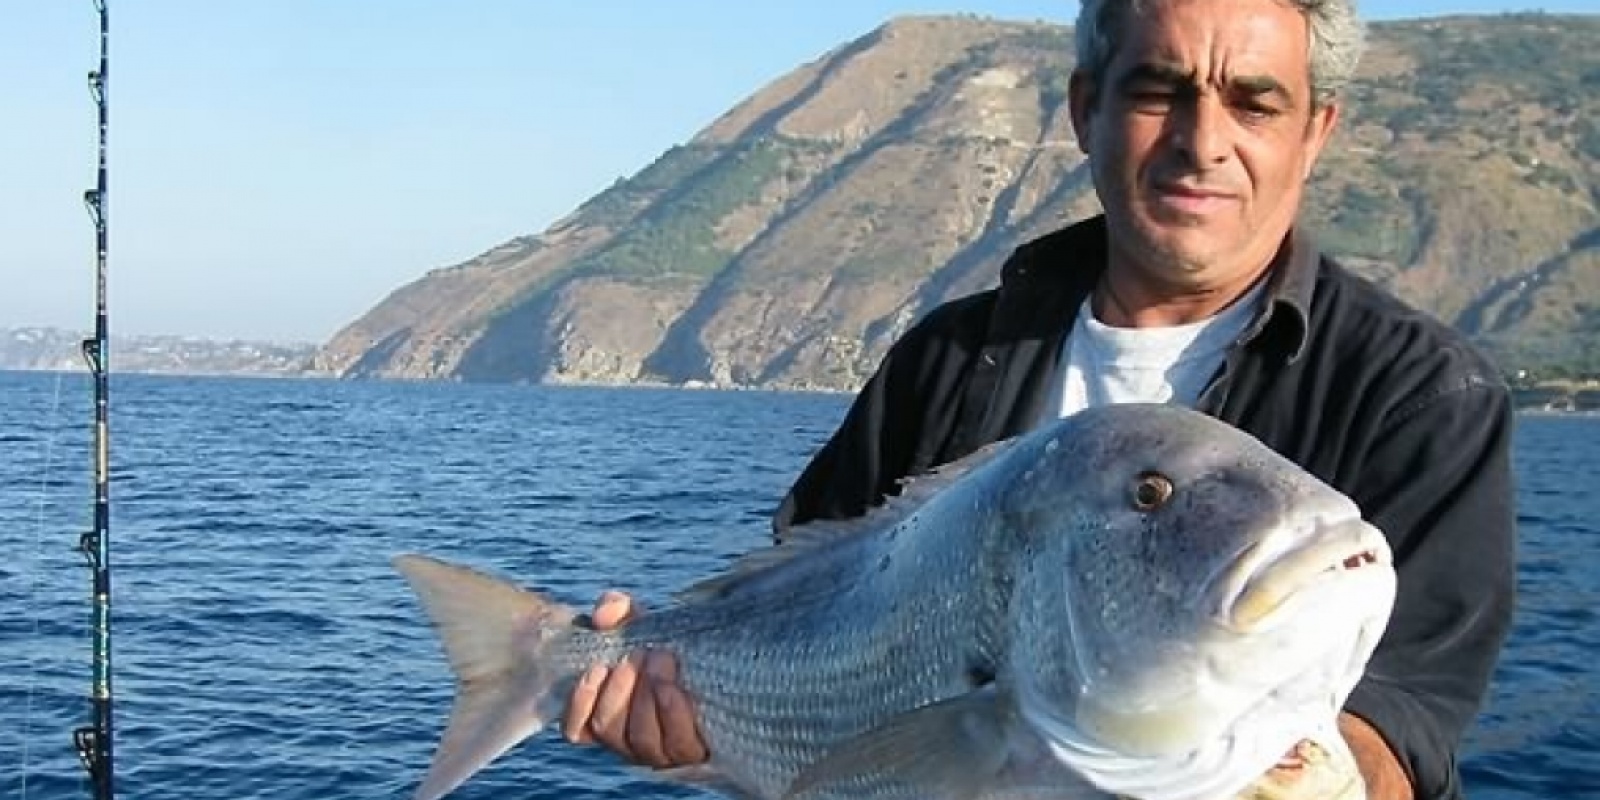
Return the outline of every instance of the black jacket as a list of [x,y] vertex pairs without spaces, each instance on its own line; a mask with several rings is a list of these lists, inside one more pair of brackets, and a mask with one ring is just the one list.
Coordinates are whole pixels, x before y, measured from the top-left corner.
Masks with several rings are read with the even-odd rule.
[[[1297,231],[1269,279],[1265,304],[1199,399],[1198,408],[1252,434],[1355,500],[1392,543],[1399,577],[1398,597],[1389,628],[1345,708],[1373,724],[1400,758],[1421,800],[1456,800],[1463,796],[1456,759],[1460,738],[1479,710],[1509,626],[1514,602],[1514,489],[1509,455],[1514,422],[1509,390],[1493,365],[1452,329],[1395,299],[1322,255]],[[858,515],[893,491],[897,480],[965,455],[984,444],[1029,430],[1048,410],[1062,340],[1106,263],[1104,218],[1094,218],[1023,245],[1005,263],[1000,287],[946,303],[930,312],[897,342],[855,400],[840,428],[808,465],[776,513],[775,532],[811,519]]]

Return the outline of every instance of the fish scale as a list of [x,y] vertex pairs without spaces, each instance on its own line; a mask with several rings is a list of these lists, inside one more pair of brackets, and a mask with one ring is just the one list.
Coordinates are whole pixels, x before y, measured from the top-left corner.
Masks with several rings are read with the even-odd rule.
[[[879,595],[888,584],[862,583],[846,586],[847,574],[834,579],[831,594],[817,597],[812,607],[791,603],[776,607],[746,603],[746,595],[736,594],[705,604],[695,616],[676,619],[669,615],[645,615],[618,636],[592,636],[595,645],[573,645],[576,652],[595,647],[586,660],[613,660],[635,647],[675,643],[683,686],[696,700],[702,730],[718,764],[727,764],[720,777],[762,797],[779,796],[803,766],[821,758],[837,743],[892,716],[894,709],[918,706],[970,689],[966,670],[958,663],[924,658],[927,649],[962,652],[973,640],[970,617],[947,616],[944,626],[919,620],[907,625],[898,616],[846,617],[853,609],[888,605]],[[753,618],[768,613],[775,628],[800,628],[787,637],[753,636],[748,629],[705,623],[704,618]],[[944,597],[964,598],[971,585],[952,577],[942,581],[924,571],[919,575],[931,585],[949,587]],[[804,620],[821,629],[814,637],[790,620]],[[831,621],[843,618],[863,620],[852,628]],[[685,630],[700,632],[699,636],[683,639]]]

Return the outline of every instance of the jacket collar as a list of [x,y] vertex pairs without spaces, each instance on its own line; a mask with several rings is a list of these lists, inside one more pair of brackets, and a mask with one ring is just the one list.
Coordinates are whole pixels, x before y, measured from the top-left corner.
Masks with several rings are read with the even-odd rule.
[[[999,304],[996,313],[997,328],[1009,328],[1013,336],[1070,330],[1083,300],[1093,291],[1107,265],[1107,241],[1104,215],[1098,215],[1022,244],[1002,267]],[[1319,249],[1309,234],[1297,227],[1290,231],[1267,278],[1266,303],[1239,340],[1239,345],[1264,345],[1279,350],[1290,363],[1303,353],[1309,333],[1311,305],[1321,260]]]

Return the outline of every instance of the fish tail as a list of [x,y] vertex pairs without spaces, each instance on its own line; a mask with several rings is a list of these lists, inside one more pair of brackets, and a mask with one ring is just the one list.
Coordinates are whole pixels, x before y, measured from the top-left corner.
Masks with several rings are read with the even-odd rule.
[[576,614],[569,608],[483,573],[424,556],[407,554],[396,557],[393,563],[413,587],[438,632],[459,687],[449,721],[428,772],[416,794],[417,800],[434,800],[452,791],[485,765],[542,728],[565,705],[557,690],[576,676],[568,669],[556,667],[551,651],[568,637],[556,635],[570,628]]

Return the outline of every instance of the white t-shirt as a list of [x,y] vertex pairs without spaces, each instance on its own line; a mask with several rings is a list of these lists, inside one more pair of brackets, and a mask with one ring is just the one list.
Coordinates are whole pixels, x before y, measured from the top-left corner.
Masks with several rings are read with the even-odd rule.
[[1197,322],[1165,327],[1124,328],[1107,325],[1095,318],[1089,300],[1085,299],[1063,349],[1054,405],[1062,417],[1086,408],[1117,403],[1141,402],[1172,403],[1192,407],[1224,359],[1226,351],[1251,322],[1261,298],[1264,284],[1259,284],[1239,300],[1212,317]]

